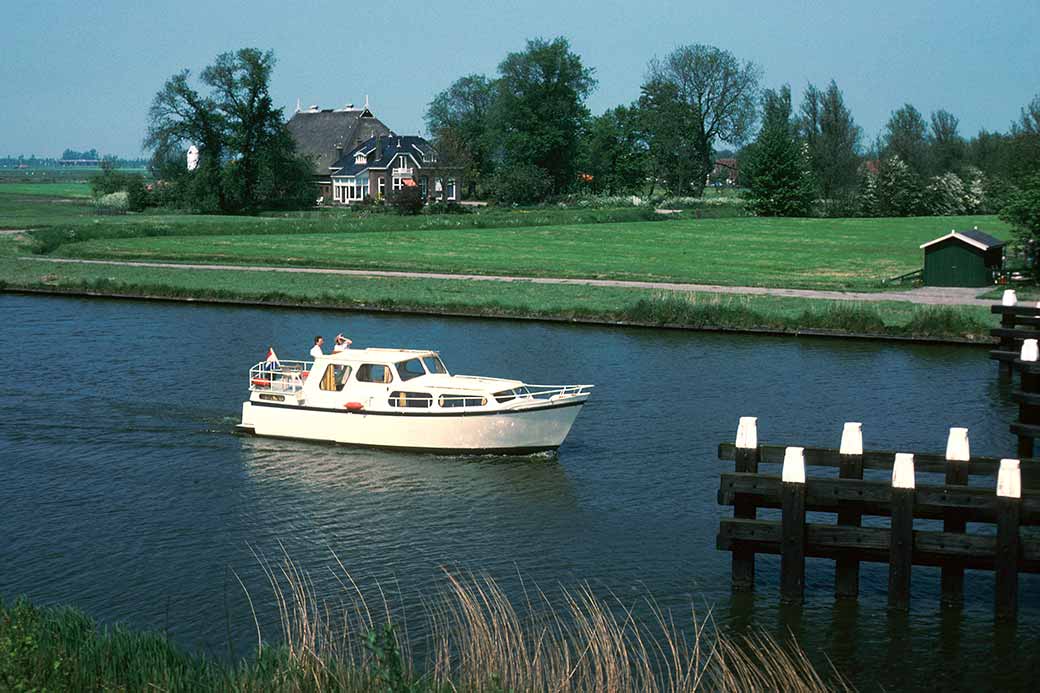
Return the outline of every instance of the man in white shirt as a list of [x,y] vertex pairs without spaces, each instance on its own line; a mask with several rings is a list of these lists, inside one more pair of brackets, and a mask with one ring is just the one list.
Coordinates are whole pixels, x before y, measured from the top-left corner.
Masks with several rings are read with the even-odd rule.
[[310,351],[310,356],[315,359],[323,356],[322,346],[323,344],[323,337],[319,335],[315,337],[314,345]]
[[344,337],[341,333],[336,335],[333,353],[337,353],[348,349],[352,343],[351,339]]

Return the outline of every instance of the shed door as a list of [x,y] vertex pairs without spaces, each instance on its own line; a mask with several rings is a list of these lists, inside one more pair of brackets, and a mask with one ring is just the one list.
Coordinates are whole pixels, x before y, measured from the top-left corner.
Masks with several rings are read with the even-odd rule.
[[972,287],[986,286],[991,283],[990,270],[986,267],[982,253],[953,241],[926,250],[924,274],[924,284],[931,286]]

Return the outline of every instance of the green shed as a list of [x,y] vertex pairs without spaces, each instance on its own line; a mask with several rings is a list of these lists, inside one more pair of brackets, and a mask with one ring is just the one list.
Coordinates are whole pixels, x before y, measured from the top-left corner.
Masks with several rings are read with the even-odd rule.
[[966,231],[954,231],[920,246],[924,251],[923,283],[927,286],[980,287],[994,283],[994,274],[1002,269],[1005,242],[976,229]]

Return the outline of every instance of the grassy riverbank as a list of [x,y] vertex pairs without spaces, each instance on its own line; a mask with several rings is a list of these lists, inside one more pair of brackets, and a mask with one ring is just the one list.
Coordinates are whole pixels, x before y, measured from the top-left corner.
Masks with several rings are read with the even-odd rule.
[[281,621],[281,632],[272,645],[259,633],[254,656],[233,662],[186,652],[160,634],[132,631],[122,627],[100,628],[85,614],[69,607],[39,608],[24,600],[0,605],[0,689],[4,690],[325,691],[443,692],[461,690],[509,691],[550,690],[562,692],[600,690],[624,692],[785,690],[790,691],[847,690],[847,684],[835,672],[820,673],[795,642],[781,644],[764,635],[726,636],[693,613],[677,618],[662,612],[646,597],[624,606],[617,598],[603,599],[585,585],[551,596],[536,590],[525,604],[513,604],[492,579],[448,575],[440,595],[432,595],[421,619],[431,633],[423,642],[424,654],[416,654],[407,634],[385,619],[395,611],[385,603],[370,606],[348,575],[340,583],[356,587],[342,602],[318,602],[308,577],[291,564],[268,568]]
[[0,288],[182,299],[195,299],[366,310],[410,311],[427,313],[553,319],[639,325],[793,332],[808,330],[896,337],[984,340],[996,322],[985,306],[929,307],[902,302],[859,303],[782,297],[673,293],[628,288],[452,280],[363,277],[313,274],[54,263],[18,255],[0,256]]

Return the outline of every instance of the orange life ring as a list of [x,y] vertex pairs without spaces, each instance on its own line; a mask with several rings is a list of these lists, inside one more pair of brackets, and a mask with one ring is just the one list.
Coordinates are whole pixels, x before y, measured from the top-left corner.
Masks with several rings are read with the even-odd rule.
[[251,382],[254,385],[260,387],[268,387],[271,385],[271,381],[267,379],[261,378],[253,378]]
[[363,404],[355,401],[356,402],[348,402],[343,405],[347,410],[352,411],[362,411],[364,408]]

